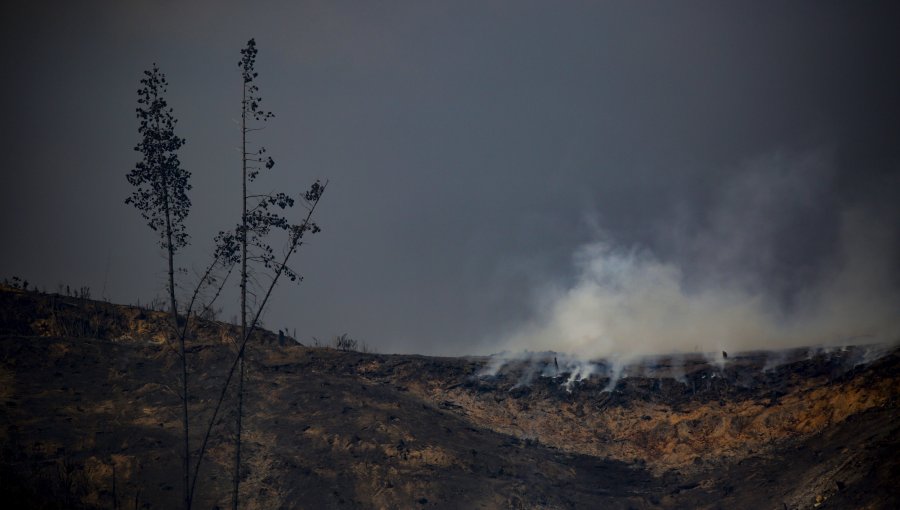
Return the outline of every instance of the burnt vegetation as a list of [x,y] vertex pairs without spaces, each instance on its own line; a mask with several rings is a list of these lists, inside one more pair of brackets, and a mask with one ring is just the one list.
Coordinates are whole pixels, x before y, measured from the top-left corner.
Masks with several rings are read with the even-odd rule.
[[[863,347],[778,353],[731,353],[725,365],[711,364],[702,357],[660,358],[623,368],[611,390],[607,389],[616,370],[599,362],[594,373],[566,386],[573,365],[549,355],[509,361],[492,374],[484,374],[490,359],[371,354],[281,341],[278,334],[256,329],[253,350],[247,352],[241,491],[243,504],[266,508],[479,508],[719,508],[896,508],[896,490],[900,353]],[[169,332],[168,312],[6,287],[1,294],[0,350],[2,387],[2,496],[26,508],[167,508],[179,505],[178,446],[181,433],[179,387],[171,375],[180,361],[167,343]],[[190,409],[197,423],[207,423],[235,358],[234,340],[241,326],[193,317],[187,367],[193,375]],[[235,416],[221,414],[210,437],[192,504],[201,508],[231,504]],[[52,324],[80,319],[101,328],[101,336],[67,337]],[[192,426],[191,444],[200,447],[202,430]],[[234,405],[237,395],[230,391],[222,408]]]

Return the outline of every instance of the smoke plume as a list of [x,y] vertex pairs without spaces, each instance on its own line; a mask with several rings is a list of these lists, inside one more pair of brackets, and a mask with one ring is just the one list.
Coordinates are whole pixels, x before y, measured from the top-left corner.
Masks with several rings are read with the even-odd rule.
[[623,246],[607,235],[578,249],[573,258],[576,278],[570,285],[549,284],[539,291],[533,318],[507,336],[502,347],[510,351],[559,351],[587,359],[603,358],[634,359],[643,356],[685,352],[715,352],[897,342],[900,337],[900,298],[897,283],[897,233],[895,212],[864,200],[847,200],[840,188],[840,176],[828,152],[789,155],[775,154],[746,163],[709,198],[711,204],[699,218],[689,202],[659,225],[657,239],[643,245]]

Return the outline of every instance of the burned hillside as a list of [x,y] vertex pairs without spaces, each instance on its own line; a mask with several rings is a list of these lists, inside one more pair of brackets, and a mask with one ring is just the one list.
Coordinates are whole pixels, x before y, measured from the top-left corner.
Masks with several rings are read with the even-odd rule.
[[[249,349],[244,441],[248,468],[241,489],[248,508],[893,508],[898,506],[900,353],[871,346],[728,354],[727,360],[692,354],[647,359],[628,364],[575,360],[556,353],[463,358],[370,354],[279,343],[277,334],[262,332]],[[180,404],[173,382],[177,358],[164,340],[165,314],[135,307],[8,289],[0,292],[0,443],[0,494],[22,508],[169,508],[178,503]],[[235,352],[233,325],[200,320],[188,343],[192,380],[190,409],[199,424],[207,418]],[[198,508],[228,505],[232,430],[227,414],[215,425],[198,483]],[[192,428],[192,442],[199,445],[203,429]]]

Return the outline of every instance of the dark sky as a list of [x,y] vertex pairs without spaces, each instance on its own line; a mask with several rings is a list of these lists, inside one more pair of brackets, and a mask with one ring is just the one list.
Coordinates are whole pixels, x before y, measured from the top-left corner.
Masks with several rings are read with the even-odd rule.
[[[265,318],[268,328],[296,328],[301,341],[347,332],[383,352],[455,354],[493,352],[501,346],[555,348],[595,341],[590,333],[570,341],[571,328],[552,325],[595,314],[591,299],[578,314],[567,308],[584,284],[630,295],[622,312],[638,322],[660,292],[654,279],[647,295],[636,281],[660,267],[677,288],[674,309],[696,309],[695,296],[739,295],[783,327],[794,313],[811,318],[884,305],[871,321],[839,329],[839,335],[900,336],[896,328],[900,161],[900,11],[896,2],[144,2],[23,2],[3,15],[2,156],[0,276],[19,275],[52,291],[60,284],[89,285],[94,295],[120,302],[145,302],[163,294],[165,259],[137,212],[122,202],[131,191],[124,177],[137,161],[136,91],[143,71],[156,61],[169,78],[169,98],[186,141],[180,160],[193,174],[193,208],[187,224],[193,243],[179,261],[190,270],[202,267],[215,233],[236,223],[240,210],[239,51],[251,36],[257,40],[260,95],[277,116],[258,137],[278,163],[259,186],[299,193],[316,177],[331,180],[318,217],[323,230],[298,256],[303,285],[281,285]],[[614,342],[628,342],[633,329],[610,329]],[[709,334],[728,335],[733,323],[710,325]],[[629,268],[607,278],[614,261],[628,260]],[[233,291],[224,303],[226,319],[236,312]],[[708,334],[694,323],[690,335]]]

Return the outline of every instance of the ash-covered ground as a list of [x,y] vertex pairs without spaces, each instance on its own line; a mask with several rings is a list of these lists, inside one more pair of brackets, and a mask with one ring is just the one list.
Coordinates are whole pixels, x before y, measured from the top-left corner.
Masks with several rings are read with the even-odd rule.
[[[252,344],[245,404],[243,507],[255,508],[898,508],[900,351],[874,346],[745,353],[683,354],[620,362],[613,360],[579,360],[557,353],[523,353],[482,358],[445,358],[357,353],[294,345],[264,331]],[[73,298],[4,290],[0,295],[0,498],[18,508],[169,508],[179,506],[180,422],[175,355],[165,342],[163,313]],[[199,447],[203,426],[234,354],[232,325],[200,320],[190,342],[192,443]],[[210,448],[200,473],[196,508],[226,507],[230,501],[231,415],[227,411],[214,428]]]

